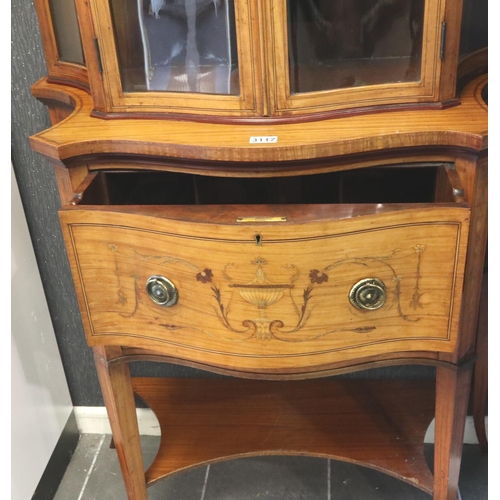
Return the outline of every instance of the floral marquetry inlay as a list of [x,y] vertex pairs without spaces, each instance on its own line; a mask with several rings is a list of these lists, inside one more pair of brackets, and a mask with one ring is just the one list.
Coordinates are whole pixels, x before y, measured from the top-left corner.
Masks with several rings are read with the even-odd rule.
[[[345,303],[327,302],[328,290],[334,291],[341,286],[338,282],[339,270],[348,266],[359,269],[359,277],[371,274],[370,268],[378,269],[385,276],[388,298],[382,309],[393,310],[403,322],[418,322],[420,317],[403,312],[401,285],[407,281],[413,292],[410,304],[411,310],[423,309],[421,298],[424,293],[420,288],[423,255],[426,245],[418,245],[403,251],[397,248],[387,255],[344,258],[310,269],[300,269],[297,264],[276,264],[259,255],[247,264],[226,263],[221,269],[216,269],[173,256],[165,255],[147,255],[132,251],[142,265],[154,262],[157,268],[168,274],[169,269],[184,268],[192,282],[201,287],[199,300],[210,303],[223,330],[237,335],[223,340],[239,341],[249,339],[298,343],[315,340],[333,334],[347,331],[362,334],[377,330],[376,322],[369,325],[370,311],[361,313],[351,306],[346,293]],[[347,309],[353,318],[349,325],[307,329],[312,316],[320,312],[322,307],[330,310]],[[124,317],[133,317],[144,303],[149,307],[156,307],[147,301],[143,289],[142,272],[139,267],[131,276],[134,281],[134,310],[128,313],[120,313]],[[193,329],[218,338],[219,333],[179,322],[161,320],[162,311],[158,311],[159,325],[168,330],[180,333],[185,329]],[[114,254],[117,283],[118,302],[124,306],[129,302],[123,290],[117,255],[121,252],[116,244],[109,244],[108,248]],[[414,260],[412,276],[398,274],[397,263],[401,260]],[[241,306],[236,313],[236,305],[242,306],[242,301],[247,305],[245,310],[254,310],[256,315],[241,316]],[[284,315],[278,305],[285,302],[293,313]],[[181,292],[178,301],[171,311],[185,306]],[[237,276],[253,274],[252,280],[241,281]],[[320,286],[322,291],[319,295],[316,291]],[[207,294],[203,290],[212,292]]]

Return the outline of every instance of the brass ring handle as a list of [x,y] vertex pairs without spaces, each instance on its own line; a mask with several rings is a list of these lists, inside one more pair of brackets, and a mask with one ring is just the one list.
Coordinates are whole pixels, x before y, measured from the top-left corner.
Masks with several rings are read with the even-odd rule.
[[366,278],[357,282],[351,289],[349,293],[349,299],[351,304],[359,310],[375,310],[380,308],[386,303],[386,288],[384,283],[378,278]]
[[151,276],[146,283],[146,290],[150,299],[156,304],[163,307],[172,307],[177,303],[179,295],[176,287],[170,280],[162,276]]

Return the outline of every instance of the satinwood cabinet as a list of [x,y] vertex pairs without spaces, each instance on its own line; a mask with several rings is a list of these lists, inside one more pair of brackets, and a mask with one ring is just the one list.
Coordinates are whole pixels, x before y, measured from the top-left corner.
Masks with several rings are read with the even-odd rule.
[[[390,473],[433,495],[434,500],[455,500],[471,374],[476,356],[476,333],[487,228],[487,54],[473,22],[461,19],[469,4],[458,0],[263,0],[36,0],[49,75],[33,85],[33,94],[48,106],[53,126],[31,137],[31,147],[52,161],[61,197],[60,220],[88,343],[92,347],[129,500],[146,500],[148,485],[171,473],[218,460],[261,454],[313,455],[350,461]],[[436,381],[332,380],[326,376],[404,363],[436,366]],[[176,363],[231,376],[224,379],[175,379],[131,378],[128,364],[137,360]],[[135,409],[134,392],[152,408],[161,423],[162,441],[155,462],[144,472]],[[434,476],[423,456],[423,437],[432,417],[436,418]]]

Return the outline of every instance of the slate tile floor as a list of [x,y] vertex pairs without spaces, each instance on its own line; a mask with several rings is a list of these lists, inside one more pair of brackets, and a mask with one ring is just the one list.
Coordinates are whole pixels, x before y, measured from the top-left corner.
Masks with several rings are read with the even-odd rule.
[[[229,461],[200,467],[193,470],[177,474],[158,482],[149,488],[149,500],[430,500],[430,496],[403,482],[369,469],[341,462],[315,458],[301,457],[257,457]],[[85,434],[81,438],[77,449],[62,481],[54,500],[127,500],[114,448],[110,449],[110,435]],[[476,445],[465,445],[461,471],[460,488],[462,500],[487,500],[487,456]],[[142,440],[146,467],[153,461],[159,444],[159,437],[145,436]],[[427,445],[428,458],[432,456],[432,445]]]

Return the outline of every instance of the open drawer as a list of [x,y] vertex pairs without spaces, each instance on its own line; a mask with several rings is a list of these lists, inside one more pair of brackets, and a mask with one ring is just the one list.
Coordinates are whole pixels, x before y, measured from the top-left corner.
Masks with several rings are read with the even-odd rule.
[[442,164],[368,169],[300,177],[264,179],[231,179],[149,171],[93,173],[85,183],[79,204],[61,208],[60,216],[89,345],[118,345],[151,349],[171,357],[209,367],[255,373],[305,373],[368,357],[423,352],[452,352],[456,346],[468,233],[469,209],[453,179],[453,169]]

